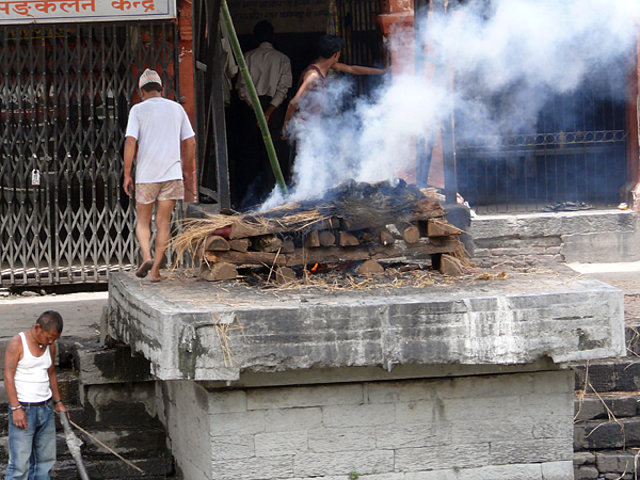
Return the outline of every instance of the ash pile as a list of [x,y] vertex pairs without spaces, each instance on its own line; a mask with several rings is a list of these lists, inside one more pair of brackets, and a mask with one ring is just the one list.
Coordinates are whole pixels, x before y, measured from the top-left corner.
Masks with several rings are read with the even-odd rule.
[[173,248],[180,255],[187,251],[200,263],[200,277],[211,281],[263,275],[277,283],[293,282],[305,275],[332,272],[347,272],[353,275],[382,274],[389,265],[402,265],[399,270],[428,269],[451,275],[461,275],[470,264],[459,236],[464,232],[448,222],[436,189],[421,189],[402,181],[392,184],[386,182],[373,184],[350,181],[328,191],[322,199],[287,204],[265,212],[240,214],[229,210],[202,220],[190,220],[173,242]]

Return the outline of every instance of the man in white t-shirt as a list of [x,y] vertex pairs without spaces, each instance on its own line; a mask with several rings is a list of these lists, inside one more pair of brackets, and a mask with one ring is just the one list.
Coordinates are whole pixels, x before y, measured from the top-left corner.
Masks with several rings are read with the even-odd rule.
[[[193,185],[193,176],[195,160],[195,135],[185,111],[178,103],[162,97],[162,84],[159,74],[153,70],[146,69],[140,77],[139,86],[142,102],[133,106],[129,114],[124,151],[124,176],[123,187],[127,195],[131,197],[134,189],[134,184],[131,174],[134,156],[136,160],[135,181],[135,193],[137,216],[136,234],[142,253],[142,262],[135,274],[142,279],[150,272],[150,278],[153,283],[164,279],[160,274],[160,267],[169,241],[171,216],[177,200],[184,199],[185,185]],[[155,256],[152,258],[150,245],[151,231],[150,227],[154,205],[156,205],[156,229]]]

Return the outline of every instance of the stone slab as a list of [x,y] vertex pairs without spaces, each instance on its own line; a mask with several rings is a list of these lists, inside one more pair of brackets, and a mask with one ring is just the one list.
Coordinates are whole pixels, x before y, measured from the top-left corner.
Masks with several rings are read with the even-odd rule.
[[109,290],[109,335],[131,346],[132,351],[142,353],[151,363],[151,373],[161,380],[237,380],[242,372],[278,372],[320,368],[381,367],[389,371],[400,365],[523,365],[549,357],[556,363],[624,355],[623,295],[621,291],[596,280],[546,275],[514,275],[502,281],[463,280],[429,288],[355,291],[263,290],[233,282],[213,284],[195,279],[172,280],[159,284],[138,280],[130,273],[116,273],[111,278]]

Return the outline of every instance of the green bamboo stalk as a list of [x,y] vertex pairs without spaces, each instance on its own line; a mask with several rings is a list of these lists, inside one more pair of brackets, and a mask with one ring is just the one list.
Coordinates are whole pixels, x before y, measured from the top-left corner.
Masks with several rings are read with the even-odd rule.
[[232,50],[238,64],[240,72],[247,87],[252,106],[257,118],[258,123],[266,149],[270,164],[277,183],[285,196],[288,192],[275,150],[264,113],[262,109],[256,89],[247,67],[237,36],[231,17],[226,0],[221,0],[221,11]]

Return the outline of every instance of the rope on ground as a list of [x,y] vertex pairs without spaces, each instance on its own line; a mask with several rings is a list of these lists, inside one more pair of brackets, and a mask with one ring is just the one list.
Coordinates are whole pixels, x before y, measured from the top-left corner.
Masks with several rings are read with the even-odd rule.
[[72,425],[77,429],[89,437],[94,441],[124,462],[142,474],[146,473],[141,469],[128,460],[123,457],[101,441],[97,438],[81,427],[71,420],[69,420]]

